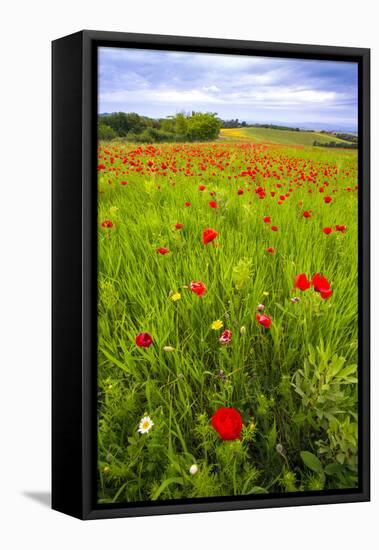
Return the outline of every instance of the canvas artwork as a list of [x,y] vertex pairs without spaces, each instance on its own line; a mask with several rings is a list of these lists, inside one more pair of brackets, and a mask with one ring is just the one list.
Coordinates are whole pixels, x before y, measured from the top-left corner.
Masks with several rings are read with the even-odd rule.
[[358,152],[358,62],[222,54],[101,46],[98,50],[97,190],[97,504],[103,505],[287,494],[305,494],[358,488],[358,412]]

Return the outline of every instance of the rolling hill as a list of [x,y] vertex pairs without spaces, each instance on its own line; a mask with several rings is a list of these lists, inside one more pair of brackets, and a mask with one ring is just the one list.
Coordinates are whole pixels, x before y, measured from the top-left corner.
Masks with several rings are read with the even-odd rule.
[[299,131],[281,130],[268,128],[252,127],[247,128],[222,128],[220,132],[220,139],[224,140],[239,141],[250,141],[256,143],[264,143],[288,145],[313,146],[314,141],[321,143],[337,142],[343,144],[349,145],[349,142],[340,139],[333,135],[310,131]]

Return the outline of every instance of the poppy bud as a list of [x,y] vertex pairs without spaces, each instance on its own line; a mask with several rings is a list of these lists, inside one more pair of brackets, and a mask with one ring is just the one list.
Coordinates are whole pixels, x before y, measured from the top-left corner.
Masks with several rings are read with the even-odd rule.
[[195,475],[198,471],[198,466],[196,464],[192,464],[189,470],[189,471],[191,475]]

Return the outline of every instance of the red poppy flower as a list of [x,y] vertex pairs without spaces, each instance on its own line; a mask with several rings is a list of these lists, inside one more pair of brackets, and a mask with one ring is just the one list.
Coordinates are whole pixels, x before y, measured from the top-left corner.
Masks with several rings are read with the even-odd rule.
[[122,181],[121,180],[120,185],[124,185],[123,186],[128,184],[128,182],[126,181]]
[[328,235],[334,230],[330,227],[324,227],[326,228],[322,228],[324,229],[322,230],[324,234]]
[[259,324],[263,326],[263,327],[267,329],[271,327],[272,322],[271,318],[267,315],[262,315],[258,313],[256,314],[256,318]]
[[204,191],[206,189],[205,185],[200,185],[199,188],[200,191]]
[[309,211],[304,211],[303,213],[303,217],[306,218],[310,218],[311,216],[311,212]]
[[320,273],[316,273],[313,277],[312,279],[312,283],[316,292],[319,292],[322,298],[325,299],[329,298],[332,294],[333,292],[331,288],[330,289],[330,284],[326,277],[322,276]]
[[321,292],[320,291],[320,295],[322,299],[327,299],[331,297],[333,293],[332,289],[328,289]]
[[335,227],[336,231],[343,232],[345,232],[347,230],[347,226],[345,225],[338,225],[338,223]]
[[182,228],[183,226],[184,225],[180,223],[176,223],[175,226],[176,229],[178,230]]
[[106,166],[103,164],[99,164],[97,168],[99,170],[97,171],[104,170],[106,169]]
[[276,232],[277,230],[278,232],[278,227],[277,226],[273,226],[272,225],[271,230]]
[[272,254],[276,251],[275,250],[273,247],[269,247],[266,249],[266,253],[267,252],[271,254]]
[[320,292],[325,289],[329,289],[330,287],[329,281],[328,281],[326,277],[322,276],[320,273],[316,273],[313,277],[312,279],[312,283],[314,287],[315,291]]
[[171,251],[167,248],[161,247],[156,249],[156,252],[162,255],[168,254]]
[[199,296],[201,297],[202,296],[206,293],[206,287],[204,283],[200,281],[198,282],[192,281],[190,284],[190,290],[195,293]]
[[211,208],[216,209],[218,206],[216,201],[211,201],[208,203]]
[[324,201],[326,204],[330,204],[328,203],[332,202],[332,197],[328,196],[326,196],[324,197]]
[[185,206],[188,207],[192,206],[191,205],[191,203],[187,201],[186,203],[185,201]]
[[230,343],[232,338],[232,332],[229,330],[227,329],[223,331],[219,339],[219,342],[222,344],[226,345]]
[[203,242],[205,245],[211,242],[218,236],[218,232],[211,228],[210,228],[203,230]]
[[269,223],[271,222],[271,218],[269,216],[265,216],[263,219],[264,223]]
[[148,333],[141,333],[136,336],[135,341],[135,342],[138,347],[142,347],[147,348],[151,346],[153,342],[153,340],[152,336]]
[[105,220],[101,223],[101,227],[106,228],[112,228],[113,226],[113,222],[110,220],[107,219]]
[[303,273],[295,276],[294,288],[301,289],[299,290],[304,291],[310,288],[311,283],[307,278],[306,274]]
[[223,440],[235,440],[240,438],[241,433],[243,425],[242,419],[241,415],[236,409],[232,408],[221,407],[216,411],[212,417],[211,422],[212,426]]
[[242,195],[244,192],[244,190],[240,188],[239,188],[237,192],[238,195]]
[[255,193],[259,196],[260,199],[264,199],[266,195],[265,190],[260,186],[255,189]]

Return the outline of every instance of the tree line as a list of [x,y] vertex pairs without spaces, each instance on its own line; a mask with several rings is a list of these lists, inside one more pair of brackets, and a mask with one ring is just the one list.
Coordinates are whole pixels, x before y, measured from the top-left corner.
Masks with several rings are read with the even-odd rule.
[[165,118],[152,118],[140,115],[136,113],[126,113],[122,112],[107,114],[101,114],[98,118],[98,139],[103,140],[109,140],[117,138],[123,138],[129,141],[143,143],[166,142],[211,141],[217,138],[223,122],[217,117],[217,113],[202,113],[193,111],[190,114],[178,113],[176,115]]
[[[358,136],[352,133],[346,133],[336,132],[332,132],[333,135],[338,138],[345,141],[358,144]],[[331,132],[322,131],[319,133],[326,134],[330,134]]]
[[294,131],[299,132],[301,128],[282,125],[267,123],[248,123],[245,121],[241,121],[237,118],[235,119],[225,120],[221,123],[223,128],[262,128],[279,130],[290,131]]
[[332,141],[323,143],[315,140],[313,143],[313,146],[322,147],[336,148],[353,149],[357,149],[358,147],[358,142],[341,142],[343,141],[338,142]]

